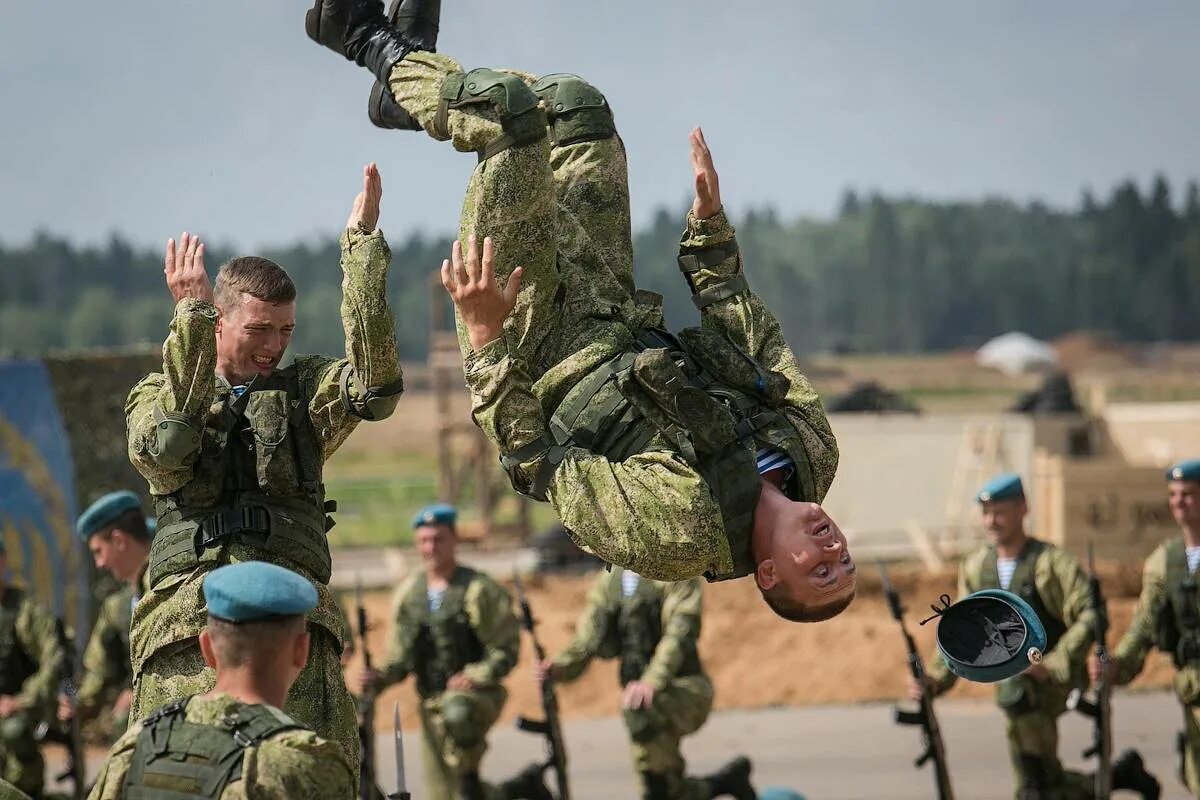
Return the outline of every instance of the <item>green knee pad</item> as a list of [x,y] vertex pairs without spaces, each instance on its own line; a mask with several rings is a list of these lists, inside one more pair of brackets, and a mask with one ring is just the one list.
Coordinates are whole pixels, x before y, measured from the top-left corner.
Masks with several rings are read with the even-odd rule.
[[0,742],[4,745],[5,749],[13,751],[28,750],[21,745],[31,745],[33,741],[33,734],[27,716],[23,713],[17,713],[0,720]]
[[484,160],[508,148],[536,142],[546,136],[546,117],[539,107],[539,99],[519,77],[482,68],[466,73],[455,73],[447,76],[442,85],[438,110],[434,123],[434,133],[445,139],[449,138],[448,118],[449,110],[473,104],[490,104],[496,111],[503,133],[480,151],[480,161]]
[[476,719],[474,703],[465,696],[451,696],[442,702],[441,709],[446,732],[450,739],[459,747],[463,749],[469,749],[479,744],[483,739],[486,732]]
[[650,709],[624,709],[622,713],[625,724],[632,740],[637,743],[642,743],[652,740],[659,734],[660,726],[657,714]]
[[604,96],[600,91],[577,75],[561,73],[543,76],[532,87],[532,91],[544,102],[548,118],[551,124],[553,145],[558,146],[610,138],[616,131],[613,116]]

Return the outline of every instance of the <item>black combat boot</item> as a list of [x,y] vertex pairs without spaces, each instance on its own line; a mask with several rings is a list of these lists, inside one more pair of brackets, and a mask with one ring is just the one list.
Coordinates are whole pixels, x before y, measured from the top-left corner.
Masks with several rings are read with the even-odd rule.
[[460,800],[485,800],[486,796],[482,782],[479,777],[478,773],[472,772],[461,775],[459,779],[459,796]]
[[716,772],[706,777],[709,787],[709,799],[728,795],[740,800],[756,800],[757,794],[750,781],[750,775],[752,767],[750,760],[742,755],[735,758]]
[[1048,772],[1044,760],[1038,757],[1022,755],[1020,757],[1019,768],[1021,776],[1021,787],[1017,795],[1017,800],[1051,800]]
[[643,788],[642,800],[670,800],[669,785],[666,776],[659,773],[651,772],[641,772]]
[[515,776],[502,784],[499,788],[505,800],[554,800],[554,796],[544,784],[543,775],[543,767],[538,764],[530,764]]
[[[393,0],[388,15],[392,28],[398,32],[406,35],[416,49],[435,53],[440,21],[441,0]],[[376,81],[370,93],[368,104],[368,117],[377,128],[404,130],[420,130],[421,126],[394,100],[384,81]]]
[[418,43],[411,39],[409,34],[394,30],[385,14],[381,0],[315,0],[314,5],[306,14],[306,32],[312,40],[369,69],[379,80],[386,81],[394,65],[407,54],[419,48]]
[[1137,751],[1131,749],[1125,751],[1113,762],[1111,776],[1112,790],[1120,789],[1129,790],[1139,793],[1144,800],[1158,800],[1161,792],[1160,782],[1151,774],[1146,771],[1143,760]]

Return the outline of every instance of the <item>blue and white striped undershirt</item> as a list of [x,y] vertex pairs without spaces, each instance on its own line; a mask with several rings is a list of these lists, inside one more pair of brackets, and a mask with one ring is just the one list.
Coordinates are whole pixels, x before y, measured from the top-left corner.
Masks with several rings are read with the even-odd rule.
[[1017,558],[997,558],[997,570],[999,578],[1000,588],[1008,590],[1017,565]]
[[1190,573],[1194,573],[1200,565],[1200,547],[1188,547],[1186,550],[1186,558],[1189,570]]
[[427,601],[430,612],[434,612],[439,611],[445,591],[444,588],[435,589],[433,588],[427,588]]
[[636,573],[627,569],[623,571],[621,578],[622,593],[625,598],[629,598],[636,592],[641,577]]
[[789,469],[794,465],[791,459],[785,452],[772,448],[760,448],[756,451],[757,471],[761,475],[776,469],[785,468]]

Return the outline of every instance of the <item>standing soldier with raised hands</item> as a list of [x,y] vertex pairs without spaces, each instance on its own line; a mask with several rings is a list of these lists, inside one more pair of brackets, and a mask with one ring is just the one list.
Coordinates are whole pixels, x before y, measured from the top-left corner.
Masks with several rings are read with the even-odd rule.
[[285,711],[342,745],[351,764],[358,761],[355,709],[344,681],[340,660],[345,630],[336,600],[326,587],[332,570],[326,532],[332,524],[322,482],[323,465],[362,420],[379,420],[391,415],[403,386],[392,319],[386,298],[386,276],[391,254],[377,226],[382,183],[374,164],[364,167],[361,189],[341,238],[343,283],[342,320],[346,338],[346,357],[297,356],[289,365],[282,361],[295,327],[296,288],[281,266],[260,257],[237,257],[219,269],[214,287],[205,272],[203,243],[189,234],[167,244],[165,274],[177,307],[163,351],[163,371],[146,376],[132,391],[126,405],[129,457],[150,485],[159,521],[148,568],[150,590],[135,609],[131,638],[135,717],[174,699],[210,689],[215,676],[202,657],[198,638],[207,618],[200,584],[207,572],[223,564],[246,560],[267,560],[296,571],[316,584],[320,600],[308,615],[313,649],[285,704]]

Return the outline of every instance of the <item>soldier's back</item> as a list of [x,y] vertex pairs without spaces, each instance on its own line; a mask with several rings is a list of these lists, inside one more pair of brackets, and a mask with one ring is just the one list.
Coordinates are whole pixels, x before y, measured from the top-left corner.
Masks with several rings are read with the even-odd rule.
[[[339,744],[324,739],[272,706],[243,704],[225,693],[208,698],[198,696],[182,701],[183,708],[175,712],[170,704],[129,729],[113,748],[89,798],[95,800],[148,798],[167,788],[180,793],[171,796],[205,798],[213,800],[282,800],[301,797],[353,799],[356,778]],[[166,728],[164,716],[181,715],[184,725],[174,722],[165,752],[157,756],[146,727]],[[217,779],[218,791],[201,788],[224,769],[212,766],[222,755],[241,750],[240,769],[231,770],[227,781]],[[191,754],[187,762],[192,771],[183,770],[174,750],[186,748]],[[160,770],[158,762],[169,764]]]

